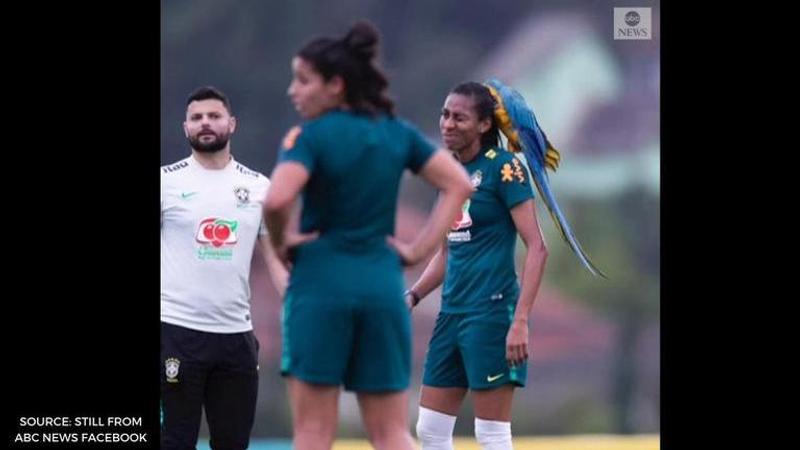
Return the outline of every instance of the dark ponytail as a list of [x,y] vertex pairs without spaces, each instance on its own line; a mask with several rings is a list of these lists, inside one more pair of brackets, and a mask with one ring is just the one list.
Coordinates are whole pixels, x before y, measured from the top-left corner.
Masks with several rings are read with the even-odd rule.
[[394,104],[387,96],[385,92],[389,85],[388,80],[381,70],[373,63],[378,51],[379,34],[373,25],[362,21],[353,25],[342,39],[318,38],[305,45],[298,53],[299,57],[314,66],[326,82],[335,76],[341,76],[345,85],[345,101],[355,112],[373,115],[381,113],[392,116],[394,112]]

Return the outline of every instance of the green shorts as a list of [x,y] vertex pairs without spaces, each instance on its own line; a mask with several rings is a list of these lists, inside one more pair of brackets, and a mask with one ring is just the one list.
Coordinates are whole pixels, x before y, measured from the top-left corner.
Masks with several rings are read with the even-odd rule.
[[366,392],[404,391],[409,386],[411,366],[411,320],[402,295],[404,287],[399,259],[393,253],[350,255],[320,251],[310,256],[307,250],[305,257],[294,265],[284,303],[282,336],[283,342],[281,372],[312,384],[343,385],[347,391]]
[[432,387],[461,387],[478,390],[495,388],[502,385],[511,383],[519,387],[525,387],[527,375],[527,362],[515,367],[509,367],[506,357],[506,337],[512,321],[515,303],[506,307],[478,313],[440,313],[431,338],[424,366],[423,384]]

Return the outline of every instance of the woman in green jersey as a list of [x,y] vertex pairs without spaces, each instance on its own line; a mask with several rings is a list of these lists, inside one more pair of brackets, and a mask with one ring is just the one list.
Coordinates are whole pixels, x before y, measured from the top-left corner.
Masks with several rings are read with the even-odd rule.
[[[472,188],[464,170],[446,151],[433,148],[412,125],[394,116],[392,101],[386,97],[387,79],[374,64],[379,36],[371,24],[356,23],[343,38],[316,38],[303,47],[292,60],[293,78],[287,93],[305,122],[286,133],[265,206],[266,221],[273,244],[280,258],[292,268],[284,303],[282,372],[287,378],[293,421],[295,450],[331,448],[337,425],[338,399],[341,387],[356,392],[365,426],[372,444],[379,449],[412,449],[414,444],[408,430],[407,399],[411,360],[410,317],[403,296],[402,264],[414,264],[435,250]],[[442,191],[441,197],[425,226],[411,245],[393,239],[399,183],[406,167]],[[302,193],[302,214],[298,231],[289,225],[292,206]]]
[[[474,408],[476,438],[483,449],[500,450],[511,449],[511,407],[514,388],[525,386],[528,352],[528,317],[542,278],[547,252],[535,214],[534,197],[529,175],[522,162],[510,152],[500,147],[498,128],[494,115],[495,103],[488,89],[482,84],[471,82],[458,85],[446,98],[440,118],[440,129],[444,144],[458,159],[467,171],[475,190],[463,206],[462,213],[452,225],[447,237],[419,279],[407,293],[408,300],[413,306],[443,283],[441,312],[438,317],[425,361],[417,431],[423,450],[452,449],[452,434],[458,411],[467,392],[471,392]],[[515,272],[514,256],[518,234],[527,248],[520,286]]]

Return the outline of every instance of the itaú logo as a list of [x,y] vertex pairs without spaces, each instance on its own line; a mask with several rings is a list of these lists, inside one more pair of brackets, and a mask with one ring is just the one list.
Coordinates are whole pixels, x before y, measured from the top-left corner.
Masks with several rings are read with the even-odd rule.
[[210,245],[217,248],[224,246],[231,246],[236,244],[238,240],[237,235],[238,222],[234,220],[227,220],[220,218],[212,217],[201,220],[196,233],[196,241],[201,244]]

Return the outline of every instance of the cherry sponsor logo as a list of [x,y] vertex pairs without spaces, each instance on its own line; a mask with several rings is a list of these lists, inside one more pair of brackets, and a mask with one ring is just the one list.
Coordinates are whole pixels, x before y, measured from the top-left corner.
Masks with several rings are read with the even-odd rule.
[[462,209],[451,226],[451,230],[455,231],[470,227],[472,225],[472,221],[471,217],[469,213],[469,209],[471,202],[468,198],[464,204],[463,203]]
[[202,244],[210,245],[216,248],[233,245],[237,243],[237,234],[238,222],[213,217],[202,220],[200,223],[196,235],[196,241]]

